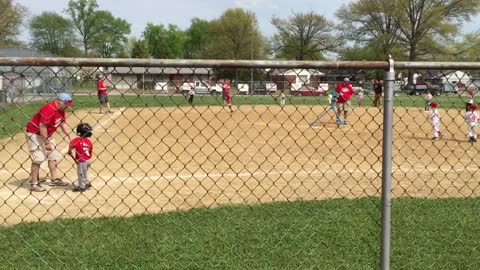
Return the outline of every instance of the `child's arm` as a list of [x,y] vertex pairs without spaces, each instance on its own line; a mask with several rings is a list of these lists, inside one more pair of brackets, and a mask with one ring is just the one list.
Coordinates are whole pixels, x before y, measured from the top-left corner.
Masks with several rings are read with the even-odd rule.
[[69,145],[68,154],[68,155],[72,157],[72,158],[76,163],[76,160],[73,154],[73,149],[72,145]]

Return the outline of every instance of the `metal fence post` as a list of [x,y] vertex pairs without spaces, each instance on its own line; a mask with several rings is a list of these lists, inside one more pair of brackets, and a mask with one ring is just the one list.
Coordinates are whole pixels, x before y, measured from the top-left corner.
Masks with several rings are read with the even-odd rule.
[[394,66],[394,62],[391,56],[389,56],[389,70],[384,72],[384,110],[383,133],[382,178],[382,210],[381,233],[381,269],[386,270],[390,269],[390,257],[391,223],[391,198],[392,176],[392,141],[393,119],[393,93],[395,77]]

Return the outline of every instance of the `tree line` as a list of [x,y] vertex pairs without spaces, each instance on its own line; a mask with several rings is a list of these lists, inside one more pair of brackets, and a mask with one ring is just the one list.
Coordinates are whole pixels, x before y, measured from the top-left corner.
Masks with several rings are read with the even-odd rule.
[[315,11],[303,13],[294,13],[288,18],[271,17],[271,22],[276,31],[271,38],[265,37],[259,29],[257,18],[253,12],[239,8],[228,9],[218,18],[209,21],[199,18],[193,18],[188,29],[184,30],[173,24],[166,25],[150,23],[146,25],[140,37],[128,37],[131,33],[131,24],[124,19],[115,17],[110,11],[100,10],[96,0],[70,0],[64,11],[65,17],[55,12],[45,12],[24,21],[28,9],[12,0],[0,0],[0,45],[19,45],[23,43],[17,39],[21,26],[25,24],[30,34],[29,47],[63,57],[141,58],[196,59],[275,59],[298,60],[324,60],[333,55],[340,60],[384,60],[389,54],[398,60],[433,60],[478,61],[480,50],[480,31],[462,34],[461,30],[464,23],[477,16],[480,10],[480,0],[357,0],[341,6],[335,13],[338,23],[334,23]]

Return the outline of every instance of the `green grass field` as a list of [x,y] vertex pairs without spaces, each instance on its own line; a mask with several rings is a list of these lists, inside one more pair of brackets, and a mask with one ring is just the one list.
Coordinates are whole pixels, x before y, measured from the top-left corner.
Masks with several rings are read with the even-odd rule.
[[[30,223],[0,228],[2,269],[52,268],[57,269],[75,268],[94,269],[102,268],[143,269],[249,269],[253,268],[270,269],[378,269],[380,252],[380,200],[374,197],[355,200],[338,199],[326,201],[277,203],[251,206],[229,206],[210,209],[196,209],[188,211],[156,215],[143,215],[130,218],[102,218],[86,220],[60,220],[52,222]],[[478,237],[478,199],[425,200],[404,198],[393,200],[392,249],[392,269],[477,269],[480,265],[480,241]]]

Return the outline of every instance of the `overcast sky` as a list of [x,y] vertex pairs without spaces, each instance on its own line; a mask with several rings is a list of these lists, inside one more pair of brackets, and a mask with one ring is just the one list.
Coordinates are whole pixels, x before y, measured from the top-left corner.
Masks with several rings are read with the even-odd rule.
[[[256,14],[259,24],[260,30],[265,36],[270,37],[274,32],[274,28],[269,21],[274,16],[285,18],[291,17],[293,13],[302,13],[313,11],[326,17],[326,18],[335,22],[334,13],[343,5],[354,0],[97,0],[100,9],[109,11],[116,17],[124,19],[130,23],[132,32],[131,36],[140,37],[147,23],[160,24],[166,25],[171,24],[175,24],[184,30],[189,27],[192,18],[197,17],[201,19],[210,20],[219,18],[226,9],[231,8],[243,8],[247,10],[252,11]],[[64,12],[68,4],[68,0],[13,0],[29,9],[29,17],[38,15],[44,11],[54,11],[66,17],[67,16]],[[464,26],[464,32],[472,32],[480,29],[480,19],[477,18],[475,21]],[[20,37],[23,41],[28,41],[29,35],[27,30],[24,29]]]

